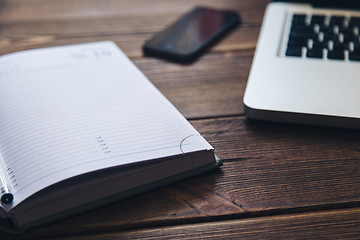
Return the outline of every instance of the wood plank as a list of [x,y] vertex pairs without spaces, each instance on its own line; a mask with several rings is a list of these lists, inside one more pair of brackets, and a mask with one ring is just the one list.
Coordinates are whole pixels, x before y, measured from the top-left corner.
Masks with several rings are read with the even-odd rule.
[[245,113],[242,98],[250,69],[252,56],[253,51],[240,51],[231,53],[216,53],[208,54],[197,61],[196,63],[188,65],[180,65],[149,58],[141,59],[136,59],[134,62],[154,84],[178,109],[186,118],[200,118],[241,114]]
[[[218,215],[238,213],[244,213],[244,211],[237,205],[221,196],[195,185],[188,189],[180,185],[175,184],[152,191],[148,193],[141,194],[95,210],[52,223],[36,228],[32,229],[21,235],[11,236],[0,232],[0,239],[11,237],[11,239],[24,239],[53,238],[56,236],[76,235],[86,233],[94,233],[106,231],[114,231],[114,229],[131,229],[152,226],[166,225],[170,223],[178,223],[187,222],[192,219],[196,221],[201,221],[209,217]],[[214,185],[214,177],[208,177],[214,175],[220,175],[220,171],[214,171],[203,175],[205,181],[209,180],[209,184]]]
[[58,19],[73,19],[86,18],[90,16],[98,18],[98,17],[124,15],[160,15],[166,13],[174,14],[187,11],[196,5],[204,5],[219,8],[225,8],[232,6],[236,9],[244,8],[245,9],[262,9],[270,0],[264,0],[243,1],[229,0],[218,1],[214,0],[186,0],[171,2],[164,0],[153,0],[150,5],[147,0],[137,0],[127,1],[109,0],[105,1],[97,0],[64,0],[60,1],[52,0],[33,0],[30,2],[27,0],[1,0],[1,13],[0,20],[5,21],[19,21],[26,22],[30,20],[36,20],[40,21]]
[[255,218],[251,219],[243,219],[227,221],[182,225],[169,227],[153,228],[141,230],[125,231],[72,238],[68,239],[88,239],[93,240],[102,239],[257,239],[352,239],[359,239],[360,231],[360,208],[350,209],[332,211],[308,213]]
[[26,1],[22,0],[9,0],[0,2],[0,54],[3,54],[25,49],[53,46],[94,41],[112,40],[116,42],[128,56],[134,58],[142,56],[141,46],[152,34],[159,31],[196,5],[205,5],[218,8],[227,8],[237,10],[242,14],[243,25],[216,46],[212,51],[223,51],[247,49],[254,49],[256,42],[265,6],[268,1],[263,0],[249,1],[242,1],[228,0],[219,2],[215,0],[181,1],[171,2],[160,0],[149,2],[144,0],[130,1],[72,0],[53,1],[45,0]]
[[225,196],[248,212],[271,210],[289,209],[302,207],[337,204],[360,201],[360,153],[359,148],[360,136],[358,130],[328,128],[270,123],[257,121],[249,121],[244,118],[229,118],[216,120],[196,121],[192,123],[215,148],[219,157],[228,161],[222,168],[223,174],[221,178],[216,180],[216,186],[212,186],[212,190]]
[[178,223],[201,222],[220,218],[224,219],[249,216],[260,216],[268,214],[289,213],[339,208],[354,206],[360,206],[360,153],[358,144],[360,140],[359,131],[261,122],[247,120],[243,117],[190,121],[210,143],[215,147],[217,155],[226,161],[220,170],[211,172],[144,194],[120,201],[115,204],[77,216],[31,230],[19,239],[43,236],[52,236],[60,232],[67,235],[78,234],[89,231],[93,232],[106,231],[178,224]]

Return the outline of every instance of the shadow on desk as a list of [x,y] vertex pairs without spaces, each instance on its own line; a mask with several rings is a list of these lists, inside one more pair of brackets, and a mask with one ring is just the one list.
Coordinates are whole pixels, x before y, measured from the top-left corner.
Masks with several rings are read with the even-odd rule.
[[[213,191],[215,184],[217,178],[221,177],[222,173],[221,169],[216,169],[207,173],[181,181],[177,183],[148,192],[124,199],[113,204],[81,214],[28,230],[22,234],[18,235],[11,235],[0,233],[0,239],[29,239],[33,237],[46,237],[79,234],[85,232],[87,233],[120,230],[124,230],[153,227],[165,225],[171,225],[183,222],[189,218],[198,219],[205,219],[209,214],[213,215],[214,211],[221,213],[226,205],[227,201],[216,195]],[[233,204],[228,203],[229,207]]]

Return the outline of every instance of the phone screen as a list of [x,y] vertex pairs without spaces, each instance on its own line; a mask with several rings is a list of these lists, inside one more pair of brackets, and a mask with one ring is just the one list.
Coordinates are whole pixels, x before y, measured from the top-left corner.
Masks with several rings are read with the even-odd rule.
[[162,55],[174,58],[179,58],[173,60],[189,60],[208,46],[215,40],[232,27],[239,23],[240,19],[237,13],[232,11],[215,10],[213,9],[199,7],[194,9],[185,15],[176,22],[161,32],[155,35],[144,44],[144,52],[153,55]]

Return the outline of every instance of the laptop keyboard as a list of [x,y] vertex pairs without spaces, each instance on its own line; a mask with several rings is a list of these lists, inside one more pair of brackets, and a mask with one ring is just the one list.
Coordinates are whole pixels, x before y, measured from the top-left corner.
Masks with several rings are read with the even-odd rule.
[[285,55],[293,57],[303,57],[317,59],[345,60],[354,61],[360,61],[360,42],[359,38],[360,26],[360,17],[352,17],[348,18],[343,16],[335,16],[315,15],[309,16],[301,14],[294,14],[292,20],[291,27],[286,50]]

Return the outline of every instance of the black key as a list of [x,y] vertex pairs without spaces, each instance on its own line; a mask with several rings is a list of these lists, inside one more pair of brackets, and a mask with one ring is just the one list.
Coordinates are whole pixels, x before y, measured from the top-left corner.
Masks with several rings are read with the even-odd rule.
[[298,22],[294,21],[296,22],[292,22],[291,29],[293,31],[299,29],[307,28],[308,27],[305,22]]
[[352,40],[354,37],[352,34],[344,33],[343,34],[343,42],[347,44],[352,41]]
[[352,41],[354,45],[354,47],[358,49],[359,47],[360,49],[360,41],[358,37],[356,39],[355,37]]
[[325,21],[325,16],[323,15],[313,15],[311,19],[310,25],[311,23],[312,27],[313,25],[317,24],[321,26],[324,25]]
[[289,38],[289,39],[296,40],[305,40],[309,39],[309,35],[307,33],[297,32],[291,32]]
[[322,49],[309,49],[307,52],[306,56],[309,58],[323,58],[323,53]]
[[303,32],[299,31],[300,32],[291,32],[289,38],[292,39],[298,40],[303,39],[303,40],[306,39],[306,40],[309,39],[318,39],[318,34],[316,34],[313,32],[306,32],[308,31]]
[[351,27],[352,28],[356,26],[356,27],[360,27],[360,18],[358,17],[351,17],[348,24],[350,28]]
[[314,33],[314,31],[312,27],[305,25],[292,25],[291,30],[289,31],[296,33],[301,33],[299,32],[306,34],[310,34]]
[[294,23],[305,24],[306,16],[307,15],[301,14],[294,14],[293,17],[292,21],[293,25]]
[[329,25],[332,26],[336,25],[339,26],[343,26],[344,24],[345,17],[341,16],[332,16],[330,19]]
[[337,41],[338,39],[338,35],[336,35],[333,33],[328,32],[324,32],[323,35],[323,41]]
[[314,43],[313,44],[312,49],[322,49],[320,50],[328,48],[328,43],[326,42],[321,42],[317,40],[312,42]]
[[321,25],[319,31],[321,32],[328,33],[333,32],[333,27],[325,26],[323,25],[322,27]]
[[306,41],[304,40],[310,39],[314,39],[318,37],[314,30],[313,26],[308,26],[305,21],[306,17],[305,15],[294,15],[292,25],[290,30],[290,34],[289,38],[293,40]]
[[344,27],[339,27],[339,33],[346,34],[350,34],[348,35],[353,34],[353,28],[346,27],[342,26]]
[[297,27],[293,27],[290,32],[290,38],[297,39],[305,39],[303,38],[309,39],[313,39],[317,37],[317,34],[315,34],[314,29],[311,28],[307,26],[306,27],[302,27],[296,26]]
[[328,59],[340,60],[344,60],[345,59],[345,55],[343,50],[341,49],[333,49],[332,51],[328,51],[328,56],[327,54]]
[[323,39],[324,41],[328,41],[328,40],[332,39],[333,33],[333,27],[323,26],[321,26],[319,30],[319,32],[323,34]]
[[349,60],[354,61],[360,61],[360,49],[357,49],[357,52],[356,50],[353,52],[349,52]]
[[334,41],[333,44],[333,49],[336,49],[340,51],[341,49],[341,51],[348,50],[349,48],[349,43],[345,42]]
[[286,56],[301,57],[302,55],[302,48],[300,47],[288,47],[286,51]]
[[308,40],[306,39],[292,39],[290,38],[288,42],[288,47],[307,47],[308,43]]

